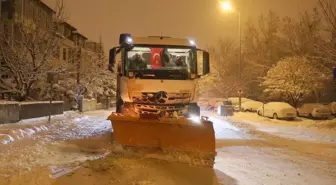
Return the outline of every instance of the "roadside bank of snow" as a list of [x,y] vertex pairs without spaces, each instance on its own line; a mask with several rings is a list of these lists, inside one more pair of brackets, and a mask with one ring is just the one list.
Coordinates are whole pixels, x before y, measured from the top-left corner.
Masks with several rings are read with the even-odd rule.
[[78,116],[78,113],[72,112],[73,111],[69,111],[67,112],[66,112],[62,115],[56,115],[51,117],[51,121],[49,124],[48,119],[48,117],[33,118],[31,119],[22,120],[16,123],[1,124],[0,127],[0,145],[5,144],[6,145],[22,139],[36,134],[40,132],[48,131],[52,125],[66,119],[70,119]]
[[[329,173],[316,173],[311,165],[315,166],[315,164],[311,163],[311,159],[309,159],[294,163],[289,161],[297,159],[293,158],[288,159],[288,156],[280,156],[277,150],[266,148],[257,149],[244,146],[239,147],[226,147],[219,150],[216,160],[215,169],[216,169],[230,176],[239,182],[236,184],[257,185],[262,184],[269,185],[274,184],[278,185],[283,184],[308,185],[322,184],[325,185],[335,185],[335,179],[327,175]],[[323,163],[316,163],[316,166],[326,168],[327,172],[334,173],[334,166]],[[301,159],[303,156],[296,156]],[[308,167],[302,167],[306,165]]]
[[330,120],[311,120],[299,117],[295,120],[291,121],[280,120],[276,120],[259,116],[255,113],[239,113],[235,113],[234,116],[227,118],[234,122],[242,122],[250,125],[254,127],[258,130],[274,134],[283,137],[299,140],[304,140],[325,142],[329,142],[336,143],[336,119]]

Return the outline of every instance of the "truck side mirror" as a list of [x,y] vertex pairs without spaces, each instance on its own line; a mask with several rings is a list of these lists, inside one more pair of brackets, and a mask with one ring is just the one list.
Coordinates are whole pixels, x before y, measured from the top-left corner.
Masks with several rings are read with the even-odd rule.
[[209,57],[209,53],[205,51],[201,50],[197,50],[197,75],[202,76],[206,75],[207,74],[210,72]]
[[109,54],[109,70],[113,72],[114,72],[114,68],[116,61],[117,48],[113,47],[115,48],[110,49]]
[[203,51],[203,75],[209,74],[210,72],[210,63],[209,59],[210,60],[209,56],[209,52]]

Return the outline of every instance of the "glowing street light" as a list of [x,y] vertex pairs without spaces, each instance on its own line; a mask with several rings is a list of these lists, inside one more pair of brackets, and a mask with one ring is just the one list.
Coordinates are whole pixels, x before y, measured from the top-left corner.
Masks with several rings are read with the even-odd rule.
[[223,1],[222,3],[221,1],[221,6],[224,11],[231,11],[232,9],[232,7],[229,1]]

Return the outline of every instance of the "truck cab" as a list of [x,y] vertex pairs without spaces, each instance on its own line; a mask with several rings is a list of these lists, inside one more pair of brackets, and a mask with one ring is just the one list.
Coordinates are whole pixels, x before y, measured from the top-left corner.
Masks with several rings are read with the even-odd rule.
[[142,115],[153,115],[169,117],[176,117],[183,116],[185,117],[200,116],[200,109],[197,103],[197,97],[196,92],[197,80],[210,72],[209,59],[209,53],[198,48],[193,40],[158,36],[140,37],[134,37],[129,34],[121,34],[119,38],[119,46],[115,47],[110,50],[109,65],[109,69],[117,74],[116,112],[120,113],[125,111],[129,114]]

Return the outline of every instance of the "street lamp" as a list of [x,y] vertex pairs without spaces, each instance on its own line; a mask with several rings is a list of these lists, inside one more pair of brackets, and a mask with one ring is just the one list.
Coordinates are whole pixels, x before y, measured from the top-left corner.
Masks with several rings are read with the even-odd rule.
[[223,10],[227,11],[231,11],[232,10],[231,3],[230,5],[229,1],[223,1],[225,2],[221,2],[221,6]]
[[[220,4],[223,11],[233,11],[237,13],[238,15],[238,20],[239,38],[239,58],[238,65],[239,63],[238,70],[238,75],[240,82],[241,80],[241,61],[242,49],[241,32],[241,15],[240,11],[236,10],[233,9],[229,1],[227,0],[225,1],[221,1]],[[239,109],[241,112],[241,93],[239,93]],[[241,92],[241,90],[238,91]]]

